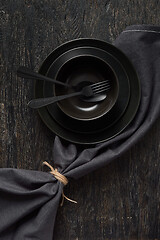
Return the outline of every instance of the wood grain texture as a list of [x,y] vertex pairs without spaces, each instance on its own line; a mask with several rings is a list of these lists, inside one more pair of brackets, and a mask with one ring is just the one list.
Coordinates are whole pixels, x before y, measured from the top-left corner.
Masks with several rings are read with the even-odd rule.
[[[33,69],[37,70],[44,59],[55,47],[68,40],[83,37],[98,38],[112,43],[120,33],[127,25],[138,24],[147,24],[160,25],[160,0],[154,0],[108,0],[104,1],[100,0],[30,0],[4,0],[0,10],[2,27],[0,33],[1,48],[2,56],[1,60],[0,97],[0,167],[11,167],[40,170],[42,161],[52,161],[52,148],[54,137],[40,119],[36,112],[28,108],[26,104],[33,97],[33,82],[17,79],[16,70],[19,65],[25,65]],[[136,239],[160,239],[160,154],[160,127],[158,121],[141,141],[122,157],[111,163],[106,168],[97,171],[77,181],[72,181],[65,189],[66,195],[78,201],[77,206],[66,201],[63,208],[59,208],[57,218],[54,235],[54,240],[79,240]]]

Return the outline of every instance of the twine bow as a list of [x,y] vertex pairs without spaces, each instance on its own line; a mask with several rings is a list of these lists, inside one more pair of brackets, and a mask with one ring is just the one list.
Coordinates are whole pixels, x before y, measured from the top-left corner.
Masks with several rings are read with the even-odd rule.
[[[43,161],[43,165],[45,165],[49,167],[51,171],[50,172],[54,177],[62,183],[63,183],[64,186],[68,184],[68,180],[64,175],[59,172],[58,171],[55,167],[55,170],[49,163],[45,161],[44,163]],[[62,191],[62,201],[60,205],[61,206],[63,206],[64,200],[64,198],[69,201],[73,203],[77,203],[77,202],[71,199],[70,199],[64,195],[64,191]]]

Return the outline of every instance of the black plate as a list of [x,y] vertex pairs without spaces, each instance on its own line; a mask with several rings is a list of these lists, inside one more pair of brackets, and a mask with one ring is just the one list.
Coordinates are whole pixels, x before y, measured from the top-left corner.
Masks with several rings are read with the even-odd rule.
[[[117,101],[114,107],[106,114],[102,117],[89,122],[84,123],[84,122],[73,119],[65,115],[59,108],[57,104],[52,104],[47,106],[48,109],[52,117],[63,127],[72,131],[79,132],[93,132],[102,131],[112,125],[121,117],[125,110],[128,104],[130,95],[130,90],[129,81],[126,73],[124,69],[120,63],[111,55],[104,51],[100,49],[88,47],[84,47],[82,48],[76,48],[66,52],[56,59],[49,69],[47,74],[49,77],[56,78],[57,73],[63,64],[68,61],[68,59],[72,58],[76,56],[94,56],[98,57],[107,62],[114,71],[118,79],[119,85],[119,93]],[[53,96],[53,84],[47,81],[44,85],[44,96],[47,97]],[[94,104],[89,104],[94,107]]]
[[[75,133],[64,128],[53,119],[49,113],[46,107],[40,108],[38,111],[42,119],[47,126],[52,131],[57,135],[67,140],[75,143],[84,144],[93,144],[102,142],[106,141],[120,133],[123,129],[127,127],[134,117],[137,111],[139,105],[140,99],[140,84],[136,72],[131,63],[125,55],[118,49],[112,45],[108,43],[99,40],[93,39],[78,39],[66,43],[62,45],[53,51],[46,59],[43,63],[39,71],[42,74],[46,74],[50,66],[54,61],[58,57],[65,52],[73,48],[86,46],[95,47],[99,48],[109,53],[115,57],[119,61],[120,61],[126,72],[129,78],[131,91],[130,94],[130,100],[125,112],[121,118],[111,127],[100,133]],[[35,86],[35,98],[43,97],[43,82],[39,81],[36,81]]]

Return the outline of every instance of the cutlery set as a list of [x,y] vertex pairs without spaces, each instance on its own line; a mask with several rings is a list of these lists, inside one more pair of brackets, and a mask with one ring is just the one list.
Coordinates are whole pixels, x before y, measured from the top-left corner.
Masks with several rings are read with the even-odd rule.
[[[38,108],[43,107],[56,102],[69,98],[82,95],[82,96],[87,97],[83,99],[84,101],[97,102],[104,100],[100,97],[94,99],[93,97],[98,94],[105,92],[110,89],[109,79],[104,81],[95,83],[82,88],[81,91],[77,91],[73,93],[64,95],[51,97],[47,98],[42,98],[31,100],[28,104],[29,107],[34,108]],[[74,90],[78,89],[77,88],[77,86],[70,86],[69,84],[61,82],[56,80],[42,75],[33,71],[32,70],[22,66],[17,70],[17,75],[20,77],[29,79],[47,81],[52,82],[52,83],[64,86],[68,88],[72,88]],[[91,98],[91,100],[88,99]],[[85,99],[88,98],[87,100]]]

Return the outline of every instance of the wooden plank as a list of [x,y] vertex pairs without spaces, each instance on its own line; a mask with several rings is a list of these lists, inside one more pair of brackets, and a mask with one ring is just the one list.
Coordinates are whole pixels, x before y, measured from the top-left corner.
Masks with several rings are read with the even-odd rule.
[[[28,108],[26,104],[33,97],[33,82],[17,78],[16,71],[19,65],[25,65],[33,69],[37,70],[45,57],[56,47],[60,44],[68,40],[83,37],[97,38],[111,42],[113,42],[119,34],[127,25],[136,24],[151,24],[160,25],[160,19],[159,15],[160,5],[159,1],[142,0],[100,1],[92,0],[88,1],[80,0],[74,1],[50,0],[39,1],[33,0],[31,1],[9,0],[3,2],[1,9],[1,18],[2,25],[1,34],[2,56],[2,75],[0,83],[1,98],[0,107],[1,116],[0,121],[0,136],[1,140],[0,153],[0,167],[14,167],[28,169],[36,169],[40,170],[42,161],[46,160],[48,161],[52,160],[52,147],[54,137],[40,119],[36,112]],[[134,147],[122,157],[110,164],[106,168],[97,171],[77,181],[73,181],[66,187],[65,191],[66,195],[78,201],[77,206],[66,201],[63,208],[59,208],[55,229],[55,240],[69,239],[72,240],[86,240],[91,239],[95,240],[110,239],[160,239],[159,188],[159,181],[160,169],[159,165],[160,153],[160,129],[158,121],[146,136]]]

